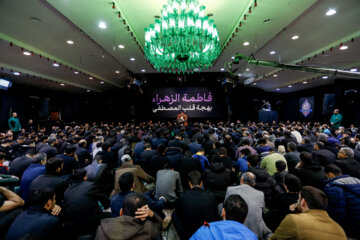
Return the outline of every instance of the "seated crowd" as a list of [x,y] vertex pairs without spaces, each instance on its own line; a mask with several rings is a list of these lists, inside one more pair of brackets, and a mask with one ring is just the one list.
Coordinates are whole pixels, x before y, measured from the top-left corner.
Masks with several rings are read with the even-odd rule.
[[164,239],[170,225],[181,239],[358,239],[360,235],[360,135],[355,127],[332,129],[325,124],[292,122],[267,124],[247,122],[191,123],[187,126],[174,122],[151,122],[131,123],[79,125],[27,131],[23,130],[15,137],[11,131],[0,134],[0,239],[12,240],[23,239]]

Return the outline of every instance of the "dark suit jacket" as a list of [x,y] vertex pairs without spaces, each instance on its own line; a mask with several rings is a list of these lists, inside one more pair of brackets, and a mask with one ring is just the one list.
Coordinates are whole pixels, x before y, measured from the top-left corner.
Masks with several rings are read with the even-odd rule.
[[284,156],[287,162],[288,167],[288,171],[291,172],[292,172],[295,167],[300,161],[300,153],[297,151],[293,151],[295,152],[290,152],[285,154]]
[[89,234],[94,233],[102,218],[102,211],[98,203],[99,200],[106,210],[110,206],[108,197],[98,188],[96,184],[87,181],[83,181],[72,184],[68,187],[64,194],[65,200],[64,208],[66,215],[66,226],[70,232],[76,236],[80,234]]
[[31,183],[29,191],[34,190],[42,190],[47,188],[52,190],[55,193],[56,197],[56,201],[60,206],[64,198],[64,193],[68,185],[64,179],[56,175],[46,173],[44,174],[39,176],[35,179]]
[[33,161],[33,159],[26,156],[22,156],[22,157],[17,158],[12,161],[10,166],[8,174],[10,175],[14,175],[20,178],[21,179],[23,174],[26,169]]
[[342,172],[343,174],[347,174],[353,177],[355,177],[360,179],[360,163],[353,159],[345,159],[341,160],[336,160],[335,162],[342,170]]
[[77,155],[80,167],[84,167],[90,164],[92,160],[92,159],[91,155],[87,149],[80,147],[79,146],[75,152],[76,156]]
[[216,221],[216,205],[215,196],[211,193],[197,187],[192,188],[194,189],[189,190],[182,194],[181,194],[176,203],[176,210],[173,215],[176,227],[181,239],[188,239],[195,233],[197,229],[203,225],[205,221],[207,222]]
[[318,150],[314,150],[312,153],[314,163],[315,162],[319,163],[324,167],[328,165],[328,164],[335,163],[336,159],[336,155],[334,153],[327,149],[322,149]]
[[36,239],[61,239],[58,232],[59,228],[59,221],[58,217],[53,216],[48,213],[43,207],[38,207],[32,206],[27,210],[20,214],[15,220],[10,227],[6,236],[6,240],[16,240],[21,238],[26,235],[36,236]]
[[42,147],[41,148],[38,152],[41,153],[46,153],[47,155],[47,159],[49,159],[56,156],[57,154],[57,150],[56,148],[46,144],[47,145],[45,145]]

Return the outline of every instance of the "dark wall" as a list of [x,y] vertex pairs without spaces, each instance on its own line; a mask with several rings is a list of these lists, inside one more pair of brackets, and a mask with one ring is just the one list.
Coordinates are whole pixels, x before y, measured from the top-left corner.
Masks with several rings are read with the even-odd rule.
[[[115,121],[142,120],[152,120],[146,114],[144,101],[146,92],[152,87],[181,87],[204,86],[216,89],[221,97],[223,107],[222,112],[223,117],[213,120],[230,120],[257,121],[258,111],[261,107],[263,100],[270,100],[273,110],[279,111],[279,120],[284,121],[289,120],[294,121],[301,120],[298,100],[302,97],[314,96],[313,121],[328,122],[330,115],[322,115],[323,94],[335,94],[336,106],[344,116],[344,125],[355,123],[360,126],[360,84],[358,80],[336,80],[334,84],[288,94],[268,93],[256,88],[237,85],[234,89],[231,84],[222,84],[219,80],[219,75],[210,74],[194,75],[187,76],[186,81],[177,81],[176,76],[166,77],[169,75],[149,74],[146,79],[146,83],[140,87],[134,85],[102,93],[87,93],[77,94],[65,92],[50,91],[46,89],[14,84],[8,91],[0,90],[0,130],[8,129],[7,121],[10,115],[10,110],[18,112],[19,118],[23,126],[31,118],[39,122],[47,121],[50,113],[60,111],[63,120],[67,122],[72,121]],[[349,90],[356,90],[357,94],[353,92],[345,94]]]

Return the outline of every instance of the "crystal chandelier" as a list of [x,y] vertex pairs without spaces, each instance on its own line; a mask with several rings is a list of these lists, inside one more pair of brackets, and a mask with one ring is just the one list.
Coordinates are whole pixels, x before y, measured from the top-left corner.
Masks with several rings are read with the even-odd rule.
[[168,0],[168,5],[164,5],[161,14],[160,18],[155,20],[155,24],[151,24],[148,28],[145,28],[145,56],[157,70],[167,73],[192,73],[195,71],[200,71],[210,67],[215,59],[220,55],[220,46],[218,33],[213,20],[209,20],[207,16],[204,16],[205,6],[199,6],[198,0]]

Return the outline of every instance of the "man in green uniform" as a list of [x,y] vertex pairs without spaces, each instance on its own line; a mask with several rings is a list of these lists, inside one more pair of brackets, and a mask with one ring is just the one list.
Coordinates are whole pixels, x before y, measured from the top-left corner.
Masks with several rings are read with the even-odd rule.
[[331,125],[332,129],[338,129],[341,125],[341,124],[343,117],[339,112],[339,109],[335,109],[333,114],[330,120]]
[[13,112],[12,115],[13,116],[9,118],[8,122],[9,126],[12,131],[14,135],[14,139],[16,139],[15,137],[17,136],[21,129],[21,125],[16,112]]

